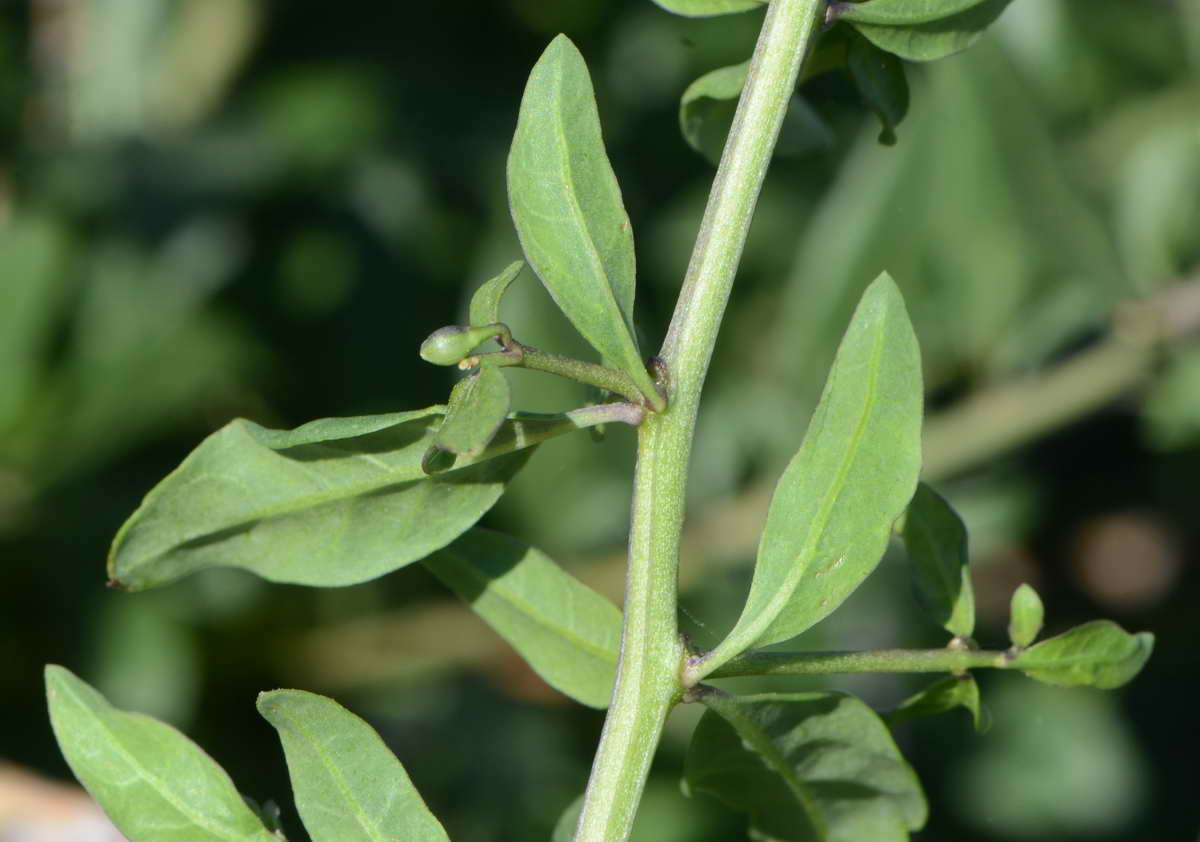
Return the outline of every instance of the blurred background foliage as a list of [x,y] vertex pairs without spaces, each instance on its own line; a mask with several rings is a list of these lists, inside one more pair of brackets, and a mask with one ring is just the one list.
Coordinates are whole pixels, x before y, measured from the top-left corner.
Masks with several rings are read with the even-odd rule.
[[[549,37],[564,30],[582,47],[595,79],[605,134],[637,235],[642,346],[661,341],[713,171],[678,135],[677,99],[692,78],[750,55],[758,14],[703,20],[675,19],[645,0],[509,0],[469,5],[245,0],[9,0],[0,11],[0,553],[6,572],[0,621],[0,760],[69,778],[46,723],[40,668],[50,660],[77,670],[118,704],[169,719],[206,746],[250,796],[291,806],[281,751],[252,704],[258,690],[292,685],[331,695],[372,719],[458,842],[546,839],[559,812],[583,788],[602,716],[564,702],[419,567],[358,587],[323,591],[266,584],[233,572],[212,572],[156,592],[129,596],[103,588],[107,542],[144,493],[208,433],[236,414],[285,428],[319,417],[415,408],[444,400],[452,376],[417,359],[421,338],[462,315],[472,288],[519,255],[504,198],[503,165],[525,76]],[[1195,839],[1200,818],[1195,792],[1200,425],[1200,5],[1194,0],[1016,0],[984,42],[954,59],[910,68],[914,108],[888,149],[843,72],[813,78],[800,93],[823,122],[804,156],[779,160],[767,182],[702,408],[683,572],[684,625],[700,645],[715,645],[739,609],[773,480],[799,442],[837,340],[861,289],[884,267],[901,282],[923,347],[929,391],[928,472],[969,522],[983,646],[1002,646],[1010,591],[1027,580],[1045,595],[1051,632],[1099,615],[1159,636],[1147,671],[1120,693],[1049,690],[1012,675],[981,676],[991,729],[977,736],[959,714],[907,726],[897,734],[935,804],[925,840]],[[633,436],[615,429],[601,445],[579,436],[545,445],[486,522],[527,539],[619,599]],[[809,649],[940,645],[944,642],[914,609],[903,558],[891,556],[847,606],[800,641]],[[693,710],[672,717],[634,834],[641,841],[739,839],[740,822],[706,801],[685,801],[677,784]],[[528,276],[506,298],[504,316],[522,342],[582,354],[582,343]],[[533,411],[572,408],[587,399],[583,389],[520,371],[511,375],[516,405]],[[915,678],[829,680],[886,709],[923,684]]]

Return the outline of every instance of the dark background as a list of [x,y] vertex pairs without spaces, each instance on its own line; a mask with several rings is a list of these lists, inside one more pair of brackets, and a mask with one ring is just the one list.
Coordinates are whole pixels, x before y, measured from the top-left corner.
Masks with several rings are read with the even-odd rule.
[[[174,722],[214,755],[248,795],[281,803],[292,839],[301,839],[275,734],[252,707],[258,690],[292,685],[333,696],[376,724],[457,842],[546,839],[559,813],[582,789],[603,716],[564,701],[418,567],[354,588],[324,591],[274,585],[222,570],[137,596],[104,589],[106,546],[144,494],[205,435],[237,415],[282,428],[320,417],[416,408],[443,400],[453,378],[416,357],[421,338],[462,315],[468,293],[519,255],[505,205],[503,167],[525,76],[549,38],[562,30],[580,46],[594,77],[606,139],[637,236],[642,347],[658,346],[672,307],[713,169],[679,137],[677,98],[696,75],[749,56],[759,15],[685,21],[643,0],[516,0],[449,4],[231,0],[10,0],[0,7],[0,631],[0,760],[68,779],[45,717],[41,667],[64,663],[121,705]],[[1131,302],[1200,297],[1200,14],[1195,3],[1016,0],[987,38],[962,56],[909,69],[914,108],[889,149],[843,74],[819,77],[800,91],[827,123],[818,151],[779,161],[768,179],[702,407],[683,572],[685,625],[701,645],[715,645],[741,605],[770,485],[798,443],[837,339],[862,288],[885,267],[902,283],[923,346],[932,418],[1021,379],[1055,372],[1123,335]],[[1040,840],[1194,839],[1200,824],[1194,773],[1200,459],[1200,343],[1179,335],[1091,406],[1070,407],[1070,392],[1105,376],[1079,373],[1036,402],[1064,408],[1049,430],[1026,430],[1027,404],[941,426],[926,448],[932,478],[970,525],[982,645],[1003,647],[1011,589],[1029,580],[1046,598],[1049,633],[1100,615],[1159,636],[1153,659],[1134,683],[1113,693],[1051,689],[1011,674],[981,675],[989,729],[974,735],[962,713],[906,727],[897,737],[927,785],[933,816],[919,839]],[[563,439],[545,446],[485,523],[514,532],[619,599],[633,438],[617,430],[603,444]],[[917,613],[898,552],[839,612],[800,641],[809,649],[943,645],[944,637]],[[679,772],[695,710],[671,718],[634,837],[659,842],[739,839],[740,819],[678,792]],[[524,276],[504,306],[520,339],[561,352],[585,352],[538,284]],[[510,376],[519,408],[548,411],[581,405],[583,390],[518,371]],[[922,685],[920,679],[830,679],[886,709]]]

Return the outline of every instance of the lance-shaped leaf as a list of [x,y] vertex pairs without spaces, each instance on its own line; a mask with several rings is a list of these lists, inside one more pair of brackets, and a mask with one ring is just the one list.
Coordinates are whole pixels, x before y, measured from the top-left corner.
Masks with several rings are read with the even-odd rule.
[[1104,689],[1116,688],[1131,680],[1141,669],[1151,654],[1154,642],[1154,635],[1146,631],[1131,635],[1111,621],[1097,620],[1082,625],[1035,645],[1019,654],[1012,663],[1012,667],[1039,681],[1060,686],[1088,686]]
[[510,393],[507,379],[498,367],[485,360],[476,371],[456,383],[450,394],[444,419],[434,438],[433,447],[452,453],[471,456],[481,455],[507,417],[510,406]]
[[1020,648],[1030,647],[1042,629],[1044,617],[1044,608],[1040,597],[1030,585],[1024,583],[1015,590],[1011,600],[1009,631],[1010,639],[1014,646]]
[[902,62],[895,56],[876,47],[864,38],[856,37],[851,40],[848,51],[848,66],[855,83],[866,104],[879,118],[882,124],[879,142],[885,145],[893,145],[896,141],[895,129],[907,114],[909,103],[909,90]]
[[747,11],[765,6],[767,0],[652,0],[655,4],[666,10],[682,16],[695,17],[707,17]]
[[796,693],[738,697],[710,694],[700,700],[709,708],[696,728],[685,762],[685,788],[710,793],[737,810],[748,813],[754,838],[791,842],[903,842],[925,822],[927,809],[918,779],[900,753],[885,725],[871,709],[854,697],[836,693]]
[[368,580],[420,559],[450,542],[473,524],[497,501],[507,482],[528,459],[528,448],[551,437],[603,421],[585,410],[558,416],[517,416],[506,422],[479,457],[450,457],[449,470],[428,477],[421,464],[444,414],[441,406],[411,412],[314,421],[291,431],[271,430],[245,420],[235,420],[204,440],[175,471],[158,484],[117,534],[109,558],[109,574],[114,583],[132,591],[157,586],[202,569],[221,566],[240,567],[273,581],[323,586],[347,585]]
[[524,261],[518,260],[509,265],[506,269],[480,286],[473,295],[469,307],[469,321],[472,326],[485,326],[500,322],[499,309],[502,298],[524,267]]
[[[749,65],[749,61],[713,70],[696,79],[685,91],[681,98],[679,116],[681,131],[688,144],[715,165],[720,159],[746,79]],[[833,142],[832,132],[815,110],[798,96],[790,101],[774,154],[784,157],[798,156],[831,146]]]
[[566,572],[541,552],[509,536],[474,528],[426,560],[425,565],[521,654],[539,676],[556,689],[582,703],[599,709],[607,706],[610,699],[621,635],[621,612],[610,601]]
[[912,564],[914,590],[918,600],[929,617],[956,637],[970,637],[974,630],[975,620],[974,600],[968,564],[967,532],[962,520],[949,504],[928,485],[920,483],[908,507],[902,535]]
[[[838,14],[867,39],[881,49],[909,61],[930,61],[942,58],[967,48],[999,17],[1011,0],[985,0],[971,5],[958,13],[928,21],[892,25],[867,22],[860,17],[880,0],[865,3],[843,3],[838,5]],[[897,0],[892,6],[901,6],[901,1]]]
[[965,708],[971,715],[974,727],[978,732],[982,727],[982,715],[980,695],[978,686],[973,677],[968,675],[946,677],[904,700],[898,707],[884,718],[890,727],[913,719],[941,714],[959,707]]
[[297,690],[277,690],[259,694],[257,709],[277,730],[284,749],[297,807],[306,829],[315,842],[448,842],[448,837],[438,820],[429,812],[402,765],[370,725],[328,697]]
[[893,524],[913,495],[920,467],[920,429],[923,398],[919,351],[900,293],[886,273],[874,282],[864,294],[841,343],[821,397],[799,451],[786,468],[774,492],[760,544],[749,596],[733,632],[707,659],[706,672],[752,646],[770,644],[796,636],[835,610],[877,565],[885,549]]
[[48,665],[45,674],[50,719],[58,744],[74,774],[130,842],[278,842],[244,801],[223,769],[192,741],[171,726],[142,714],[125,712],[113,707],[100,693],[61,666]]
[[558,305],[584,337],[611,364],[625,371],[648,397],[658,396],[634,339],[633,312],[635,289],[635,262],[632,231],[616,178],[605,152],[591,81],[582,56],[569,39],[561,34],[551,42],[531,72],[522,101],[518,123],[508,159],[508,189],[511,212],[525,256]]

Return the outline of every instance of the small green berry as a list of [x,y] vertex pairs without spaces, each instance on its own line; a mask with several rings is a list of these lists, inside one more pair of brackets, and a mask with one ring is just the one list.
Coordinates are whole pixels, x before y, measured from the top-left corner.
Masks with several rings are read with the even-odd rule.
[[436,329],[420,346],[420,355],[424,360],[433,364],[446,366],[455,365],[468,356],[472,350],[483,342],[497,334],[496,326],[473,327],[456,325],[452,325]]

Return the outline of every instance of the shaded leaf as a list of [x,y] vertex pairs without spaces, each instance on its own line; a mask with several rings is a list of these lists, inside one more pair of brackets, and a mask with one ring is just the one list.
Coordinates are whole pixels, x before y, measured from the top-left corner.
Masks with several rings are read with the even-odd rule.
[[247,805],[224,770],[198,746],[173,727],[145,715],[116,710],[100,693],[61,666],[47,665],[45,677],[51,723],[62,753],[76,776],[130,842],[278,842]]
[[895,129],[907,114],[909,103],[909,90],[902,62],[895,56],[876,47],[865,39],[856,37],[851,41],[848,52],[848,66],[855,83],[866,104],[879,118],[882,124],[879,142],[885,145],[893,145],[896,141]]
[[959,14],[989,2],[991,0],[869,0],[869,2],[857,2],[848,4],[843,8],[839,8],[839,17],[851,21],[895,26],[899,26],[932,22]]
[[564,810],[556,824],[552,835],[551,842],[572,842],[583,807],[583,797],[582,793]]
[[970,713],[976,731],[982,730],[982,718],[981,701],[978,686],[973,677],[968,675],[946,677],[904,700],[896,709],[883,718],[890,727],[917,718],[937,715],[962,706]]
[[498,431],[510,409],[510,396],[507,379],[498,367],[485,361],[477,370],[456,383],[450,394],[444,419],[434,438],[433,447],[459,455],[479,456]]
[[1039,595],[1030,585],[1023,583],[1014,591],[1011,601],[1009,631],[1010,640],[1014,646],[1021,648],[1030,647],[1042,629],[1044,618],[1044,607]]
[[714,693],[700,699],[709,708],[698,724],[685,760],[685,789],[708,792],[750,817],[753,838],[791,842],[902,842],[925,823],[927,808],[917,777],[901,755],[885,725],[871,709],[854,697],[837,693],[767,694],[740,698]]
[[959,13],[927,22],[904,25],[884,25],[858,20],[860,5],[864,8],[874,5],[875,0],[869,4],[846,3],[839,6],[840,15],[871,43],[883,50],[910,61],[931,61],[945,57],[970,47],[999,16],[1012,0],[984,0]]
[[1035,645],[1018,655],[1011,665],[1038,681],[1061,686],[1088,686],[1104,689],[1112,689],[1121,686],[1136,676],[1151,654],[1154,642],[1154,635],[1144,631],[1131,636],[1112,621],[1096,620],[1082,625]]
[[676,14],[691,17],[706,17],[746,11],[766,5],[766,0],[652,0],[655,4],[666,10]]
[[421,465],[445,410],[440,406],[403,413],[317,420],[291,431],[271,430],[239,418],[205,439],[178,468],[158,484],[116,535],[107,566],[113,582],[133,591],[160,585],[201,569],[221,566],[240,567],[273,581],[332,586],[362,582],[418,560],[455,539],[492,506],[530,454],[525,449],[547,439],[595,423],[595,419],[576,421],[576,415],[517,416],[506,422],[480,457],[457,457],[445,472],[427,477]]
[[967,532],[962,520],[945,499],[924,483],[919,483],[905,518],[903,537],[912,564],[914,591],[925,612],[937,623],[957,637],[970,637],[974,630],[975,618],[973,590],[970,579]]
[[[716,69],[696,79],[685,91],[681,99],[679,117],[682,134],[689,145],[715,165],[720,159],[745,82],[749,65],[749,61]],[[774,153],[782,157],[798,156],[831,146],[833,142],[832,131],[810,105],[799,97],[792,97]]]
[[276,690],[259,694],[257,709],[278,731],[285,753],[297,808],[314,842],[448,842],[448,837],[438,821],[429,811],[399,761],[369,724],[329,698],[298,690]]
[[591,81],[583,57],[567,37],[560,35],[551,42],[531,72],[522,101],[518,123],[508,159],[508,190],[511,213],[527,260],[564,313],[587,340],[611,364],[625,371],[647,396],[657,395],[634,338],[633,311],[635,288],[635,261],[632,231],[616,178],[605,152]]
[[912,497],[920,467],[920,429],[923,401],[919,350],[900,295],[890,277],[884,274],[867,289],[845,334],[802,445],[785,470],[775,490],[761,542],[749,596],[734,630],[712,655],[713,667],[754,645],[766,645],[796,636],[835,610],[879,563],[895,521]]
[[622,613],[610,601],[570,575],[541,552],[509,536],[474,528],[424,561],[427,568],[464,600],[527,660],[536,673],[557,690],[586,705],[602,709],[609,704],[620,642]]
[[500,322],[499,309],[502,298],[524,267],[524,261],[518,260],[509,265],[506,269],[480,286],[472,296],[469,309],[469,321],[472,326],[484,326]]

